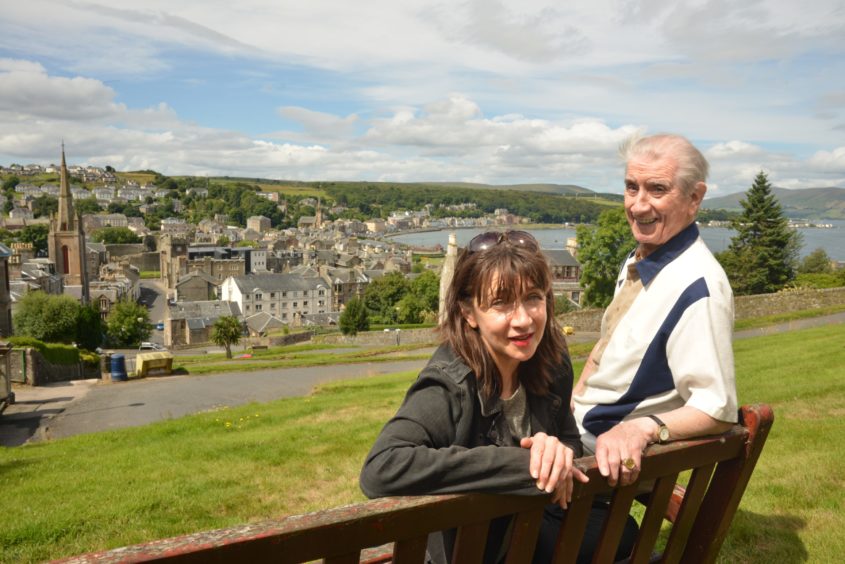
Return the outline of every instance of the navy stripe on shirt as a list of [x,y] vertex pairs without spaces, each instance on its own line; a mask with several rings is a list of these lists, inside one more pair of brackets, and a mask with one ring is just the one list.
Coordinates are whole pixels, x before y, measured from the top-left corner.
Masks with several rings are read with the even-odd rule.
[[668,362],[666,350],[669,338],[686,310],[697,301],[710,295],[705,279],[702,277],[689,285],[679,297],[649,345],[629,388],[614,404],[600,404],[589,410],[583,418],[583,427],[596,436],[602,434],[620,422],[644,400],[650,397],[661,394],[674,388],[674,380]]

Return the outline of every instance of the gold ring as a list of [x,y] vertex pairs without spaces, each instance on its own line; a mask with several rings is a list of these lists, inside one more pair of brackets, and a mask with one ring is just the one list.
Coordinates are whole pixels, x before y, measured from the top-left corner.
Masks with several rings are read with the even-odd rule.
[[635,467],[635,463],[633,459],[629,457],[623,461],[622,460],[622,465],[628,469],[629,470],[633,470]]

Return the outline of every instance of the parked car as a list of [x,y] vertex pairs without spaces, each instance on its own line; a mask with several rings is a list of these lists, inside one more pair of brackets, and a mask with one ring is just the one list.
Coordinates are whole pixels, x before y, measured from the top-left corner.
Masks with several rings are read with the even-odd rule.
[[163,331],[164,329],[164,322],[160,321],[155,325],[156,330]]
[[139,347],[138,351],[166,351],[167,349],[161,345],[156,343],[148,342],[142,342]]

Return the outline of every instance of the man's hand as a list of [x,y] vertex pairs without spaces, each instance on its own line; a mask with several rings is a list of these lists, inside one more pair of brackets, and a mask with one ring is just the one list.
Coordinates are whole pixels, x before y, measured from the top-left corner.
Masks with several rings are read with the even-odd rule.
[[553,494],[552,501],[565,509],[570,501],[573,487],[573,479],[576,478],[584,484],[588,481],[587,476],[573,465],[574,454],[572,449],[561,443],[559,439],[541,432],[529,437],[521,439],[520,446],[531,450],[529,466],[529,474],[536,480],[536,484],[539,489]]
[[[652,440],[656,424],[650,419],[639,418],[628,421],[621,422],[597,438],[595,455],[600,474],[607,478],[609,484],[614,487],[619,480],[623,486],[633,483],[638,477],[641,465],[641,458],[644,450]],[[634,464],[624,464],[630,460]]]

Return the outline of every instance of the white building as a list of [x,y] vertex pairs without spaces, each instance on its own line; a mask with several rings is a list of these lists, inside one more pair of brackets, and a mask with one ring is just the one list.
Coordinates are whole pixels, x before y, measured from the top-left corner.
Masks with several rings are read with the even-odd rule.
[[277,317],[286,323],[297,323],[301,316],[330,312],[333,303],[331,285],[321,278],[309,278],[288,274],[256,274],[227,278],[220,287],[220,300],[235,302],[246,317],[259,312],[266,312]]

